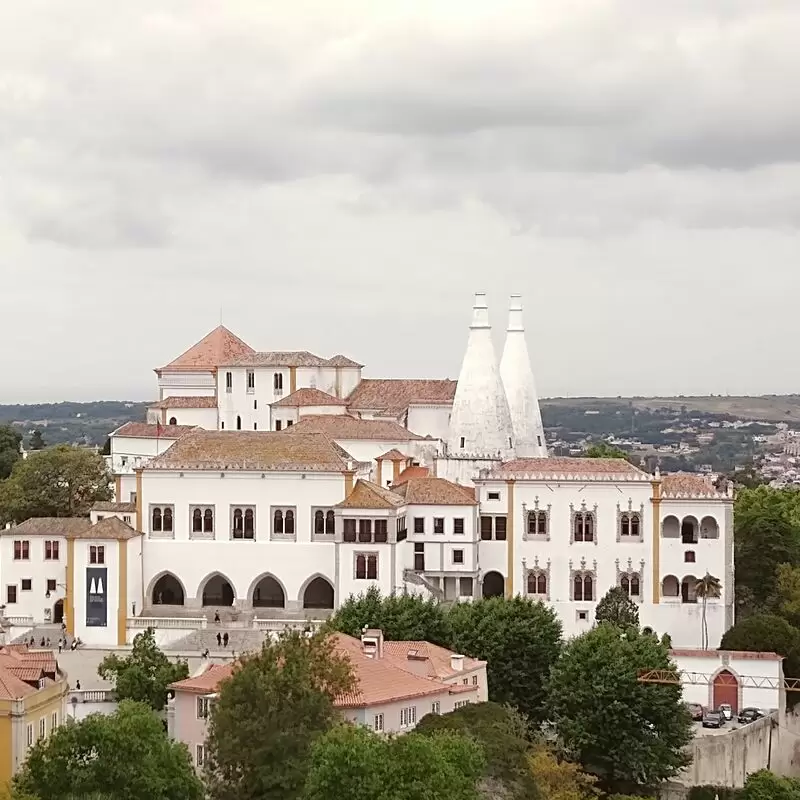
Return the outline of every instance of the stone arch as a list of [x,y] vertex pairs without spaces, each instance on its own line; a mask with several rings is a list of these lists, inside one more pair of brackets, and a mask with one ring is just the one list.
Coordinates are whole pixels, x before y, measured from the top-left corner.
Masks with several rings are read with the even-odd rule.
[[[184,605],[187,597],[185,587],[181,580],[171,571],[165,570],[154,576],[149,585],[146,596],[146,601],[153,605],[163,604],[164,605]],[[167,595],[168,590],[172,594],[172,598]],[[175,602],[168,602],[169,598],[175,600]],[[161,601],[157,600],[161,592]]]
[[482,595],[484,598],[495,597],[500,597],[504,596],[505,590],[505,579],[498,571],[489,571],[484,575],[482,583]]
[[721,704],[730,704],[734,716],[738,713],[740,705],[741,681],[735,671],[728,666],[722,666],[711,677],[709,689],[710,698],[710,707],[717,710]]
[[177,425],[177,421],[176,417],[172,416],[172,418],[171,416],[168,423],[170,426],[174,426]]
[[281,581],[271,573],[267,572],[255,577],[248,591],[248,600],[253,608],[285,608],[287,593],[285,587]]
[[64,600],[63,598],[56,601],[53,607],[52,619],[53,624],[61,624],[64,620]]
[[688,515],[682,519],[680,529],[682,544],[696,544],[699,539],[699,531],[700,527],[697,518],[692,515]]
[[719,539],[719,525],[715,517],[708,515],[703,517],[700,523],[700,537],[704,539]]
[[698,579],[692,575],[686,575],[681,582],[681,602],[686,603],[697,603],[696,586]]
[[672,575],[668,575],[663,578],[661,586],[661,591],[662,597],[671,597],[678,598],[680,595],[680,584],[676,576]]
[[677,516],[670,514],[663,519],[661,525],[661,533],[663,538],[679,538],[680,534],[680,522],[677,517]]
[[196,597],[200,599],[202,606],[215,606],[226,607],[234,605],[236,597],[236,592],[233,582],[223,574],[215,570],[203,579],[198,587]]
[[325,576],[321,574],[316,574],[309,577],[301,587],[298,595],[298,599],[304,609],[333,609],[335,604],[335,595],[334,588],[330,580]]

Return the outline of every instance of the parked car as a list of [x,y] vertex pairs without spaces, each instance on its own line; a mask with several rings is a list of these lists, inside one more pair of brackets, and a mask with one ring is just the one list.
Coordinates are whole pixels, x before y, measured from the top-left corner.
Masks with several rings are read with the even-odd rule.
[[741,724],[747,724],[764,717],[763,713],[759,708],[750,707],[742,710],[738,716],[738,722]]
[[733,710],[731,704],[720,704],[717,710],[722,713],[726,721],[732,720],[733,716]]
[[701,721],[703,717],[704,710],[702,705],[697,703],[686,703],[686,707],[690,714],[693,721]]
[[703,713],[702,722],[702,727],[707,728],[720,728],[724,726],[725,722],[724,715],[718,711],[707,711]]

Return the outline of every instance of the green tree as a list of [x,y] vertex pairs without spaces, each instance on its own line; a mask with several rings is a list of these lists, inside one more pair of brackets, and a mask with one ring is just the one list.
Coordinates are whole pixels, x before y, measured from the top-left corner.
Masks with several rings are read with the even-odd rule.
[[428,736],[447,731],[472,737],[481,745],[486,760],[484,777],[488,780],[499,782],[512,797],[525,798],[535,796],[535,784],[531,776],[528,758],[530,732],[527,720],[513,708],[491,702],[467,705],[446,714],[428,714],[421,719],[415,730],[416,734]]
[[551,668],[560,654],[562,626],[554,610],[538,601],[516,596],[512,598],[496,597],[454,605],[448,616],[453,633],[451,647],[460,653],[487,661],[489,700],[514,705],[534,723],[542,722],[546,716],[546,697],[545,684]]
[[41,430],[35,429],[31,435],[29,440],[28,447],[29,450],[36,451],[44,449],[46,445]]
[[597,776],[606,791],[636,791],[641,786],[652,786],[676,774],[688,761],[684,748],[692,739],[691,720],[682,703],[681,686],[640,683],[638,679],[640,670],[659,669],[675,669],[666,649],[655,637],[641,633],[632,628],[622,631],[614,625],[603,623],[590,631],[570,641],[552,671],[550,685],[551,720],[570,758],[578,761],[586,771]]
[[445,646],[449,645],[451,633],[445,609],[435,601],[415,594],[399,594],[383,597],[377,587],[372,586],[364,593],[350,597],[343,603],[330,620],[331,627],[349,635],[359,638],[364,627],[381,629],[386,640],[391,641],[407,640],[416,641],[426,641]]
[[553,752],[543,745],[538,745],[531,750],[528,758],[529,768],[541,800],[591,800],[599,795],[595,777],[585,772],[577,765],[571,762],[559,759]]
[[765,610],[776,589],[776,571],[778,566],[785,563],[796,564],[800,562],[800,493],[795,490],[780,490],[762,486],[754,489],[743,489],[737,495],[734,514],[735,526],[734,544],[735,548],[735,579],[738,609],[746,614]]
[[596,619],[597,623],[608,622],[621,628],[638,627],[639,623],[639,617],[637,605],[632,601],[625,590],[618,585],[609,589],[602,599],[598,603],[596,610]]
[[4,480],[10,476],[13,467],[16,462],[21,459],[20,444],[22,437],[14,428],[9,425],[2,425],[0,428],[0,480]]
[[477,785],[483,771],[483,756],[479,746],[472,738],[449,732],[440,732],[431,736],[421,736],[413,732],[405,736],[382,738],[361,727],[343,725],[335,728],[317,740],[313,747],[304,796],[305,800],[329,800],[340,796],[355,800],[479,800]]
[[133,800],[202,800],[204,787],[195,772],[185,745],[173,741],[165,736],[162,722],[154,712],[145,705],[124,700],[112,715],[92,714],[80,722],[61,725],[48,738],[38,741],[29,752],[22,770],[14,779],[14,787],[18,791],[50,800],[64,800],[72,796],[87,796],[96,793]]
[[354,689],[354,681],[349,660],[336,651],[334,638],[324,632],[308,635],[300,631],[285,632],[276,640],[267,640],[258,654],[243,656],[231,678],[223,682],[211,714],[207,739],[206,775],[210,799],[215,800],[291,800],[300,796],[308,769],[311,745],[339,721],[334,705],[334,698]]
[[742,800],[800,800],[800,781],[796,779],[778,776],[766,770],[761,770],[748,776],[741,794]]
[[704,576],[695,583],[695,591],[696,597],[702,599],[702,615],[701,619],[702,633],[702,645],[704,649],[708,647],[709,642],[709,638],[707,622],[707,602],[710,597],[712,599],[720,597],[722,588],[720,580],[707,572]]
[[739,621],[723,635],[720,645],[720,650],[736,650],[754,652],[774,652],[787,659],[784,671],[787,677],[800,677],[800,631],[784,619],[778,616],[769,614],[756,614]]
[[584,457],[591,458],[611,458],[628,459],[629,453],[604,441],[591,444],[585,451]]
[[102,678],[113,682],[118,699],[122,700],[127,699],[145,703],[155,710],[160,711],[165,707],[167,696],[167,686],[189,676],[188,664],[184,661],[170,662],[169,658],[157,647],[153,629],[149,628],[135,637],[130,655],[122,658],[113,653],[105,657],[98,667],[98,674]]
[[60,445],[50,449],[31,453],[28,458],[16,463],[10,477],[3,483],[0,495],[0,517],[20,522],[32,517],[66,517],[87,515],[92,504],[98,501],[111,499],[113,493],[104,460],[92,451],[66,445]]

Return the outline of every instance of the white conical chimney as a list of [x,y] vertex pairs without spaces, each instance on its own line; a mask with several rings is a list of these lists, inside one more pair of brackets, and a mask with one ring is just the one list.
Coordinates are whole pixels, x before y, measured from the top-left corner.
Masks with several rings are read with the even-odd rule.
[[507,335],[500,365],[500,373],[510,411],[514,435],[516,456],[522,458],[547,457],[546,444],[539,403],[525,337],[522,310],[521,295],[512,295],[510,301]]
[[465,455],[510,458],[513,454],[513,431],[510,414],[500,378],[492,339],[485,294],[476,292],[473,310],[473,318],[452,408],[448,438],[448,451],[452,456]]

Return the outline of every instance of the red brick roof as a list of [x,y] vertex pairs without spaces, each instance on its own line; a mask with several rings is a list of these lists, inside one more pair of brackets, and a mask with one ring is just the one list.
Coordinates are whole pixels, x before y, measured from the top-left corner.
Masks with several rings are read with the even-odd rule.
[[405,500],[397,494],[374,483],[359,478],[352,490],[344,500],[334,507],[341,508],[378,509],[393,509],[405,505]]
[[220,325],[210,333],[174,360],[157,371],[191,371],[198,370],[203,371],[212,370],[224,363],[246,354],[255,352],[251,347],[225,327]]
[[457,383],[453,380],[383,379],[363,379],[347,398],[348,408],[378,410],[399,415],[414,403],[452,405]]
[[412,432],[393,420],[371,420],[352,417],[348,415],[308,415],[302,417],[291,429],[294,433],[321,432],[334,439],[355,440],[373,440],[400,441],[419,440],[425,438]]
[[445,479],[427,476],[429,477],[409,478],[398,484],[393,485],[392,491],[404,498],[406,503],[410,505],[478,505],[473,490],[459,485]]
[[278,401],[272,404],[273,407],[294,407],[317,406],[345,406],[346,401],[322,391],[314,388],[301,388]]
[[148,407],[162,409],[175,409],[182,408],[189,409],[212,408],[217,408],[217,398],[214,396],[170,396]]
[[197,429],[196,426],[176,425],[159,425],[140,422],[129,422],[112,432],[112,436],[128,437],[133,438],[147,438],[178,439],[188,433]]

